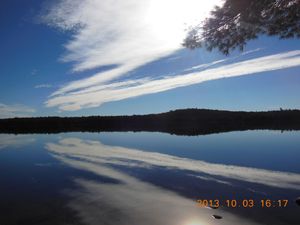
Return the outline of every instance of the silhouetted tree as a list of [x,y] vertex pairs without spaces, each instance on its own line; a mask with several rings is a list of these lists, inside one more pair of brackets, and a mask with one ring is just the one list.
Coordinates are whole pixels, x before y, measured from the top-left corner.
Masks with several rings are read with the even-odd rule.
[[203,23],[190,29],[187,36],[184,41],[183,45],[191,49],[203,47],[207,48],[208,50],[217,49],[227,55],[232,50],[236,48],[243,49],[247,41],[254,39],[260,34],[265,34],[271,36],[277,36],[280,38],[291,38],[295,37],[300,38],[300,0],[225,0],[225,1],[222,7],[216,7],[211,13],[210,17],[206,19]]

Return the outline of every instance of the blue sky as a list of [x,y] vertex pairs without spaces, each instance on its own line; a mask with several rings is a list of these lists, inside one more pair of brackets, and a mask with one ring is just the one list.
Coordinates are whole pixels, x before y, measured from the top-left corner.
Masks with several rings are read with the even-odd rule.
[[219,4],[218,0],[206,2],[194,0],[177,1],[165,0],[114,0],[84,0],[26,1],[9,0],[0,2],[0,24],[1,28],[0,43],[0,91],[0,117],[61,115],[62,116],[140,114],[161,112],[181,108],[203,108],[237,110],[267,110],[283,108],[300,108],[300,39],[279,40],[275,37],[262,37],[248,43],[244,52],[235,51],[227,57],[215,51],[211,52],[201,49],[192,51],[180,47],[187,26],[203,19],[214,4]]

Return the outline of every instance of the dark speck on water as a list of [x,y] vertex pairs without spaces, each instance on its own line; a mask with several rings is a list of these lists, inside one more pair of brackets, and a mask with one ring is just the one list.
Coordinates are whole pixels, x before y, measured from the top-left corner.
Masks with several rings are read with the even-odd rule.
[[298,197],[295,201],[298,206],[300,206],[300,197]]
[[222,219],[222,216],[217,215],[213,215],[211,216],[215,219]]

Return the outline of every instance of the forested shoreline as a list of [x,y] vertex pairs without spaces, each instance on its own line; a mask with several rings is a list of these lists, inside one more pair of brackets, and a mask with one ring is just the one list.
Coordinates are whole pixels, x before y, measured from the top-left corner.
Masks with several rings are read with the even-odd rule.
[[199,109],[183,109],[157,114],[122,116],[99,116],[77,117],[46,117],[24,118],[0,119],[0,133],[12,133],[16,134],[25,133],[50,133],[73,132],[101,132],[124,131],[140,131],[163,132],[180,135],[197,135],[224,132],[232,131],[253,130],[265,129],[272,130],[300,130],[300,110],[285,110],[261,112],[227,111]]

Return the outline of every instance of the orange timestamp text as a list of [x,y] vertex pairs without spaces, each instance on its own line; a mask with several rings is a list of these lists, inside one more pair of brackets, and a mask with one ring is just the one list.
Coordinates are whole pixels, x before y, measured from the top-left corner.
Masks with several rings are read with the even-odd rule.
[[239,199],[241,200],[235,199],[227,199],[223,200],[215,199],[200,199],[196,200],[196,202],[197,206],[199,207],[220,208],[218,207],[237,208],[251,208],[255,207],[268,208],[276,208],[274,207],[280,208],[284,208],[288,206],[288,202],[290,202],[286,199],[279,199],[275,200],[267,199],[256,200],[252,199]]

